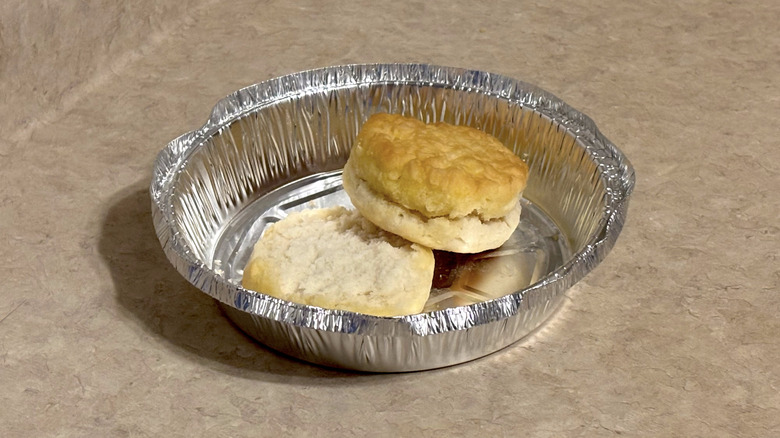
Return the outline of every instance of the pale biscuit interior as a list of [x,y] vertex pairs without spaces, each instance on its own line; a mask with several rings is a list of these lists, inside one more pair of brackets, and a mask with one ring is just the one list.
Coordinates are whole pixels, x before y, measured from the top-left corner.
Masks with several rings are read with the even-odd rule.
[[355,211],[339,207],[294,212],[266,229],[262,238],[256,243],[243,275],[242,285],[246,288],[289,301],[332,309],[346,310],[380,316],[394,316],[420,313],[428,299],[434,270],[434,258],[431,249],[410,242],[378,228]]

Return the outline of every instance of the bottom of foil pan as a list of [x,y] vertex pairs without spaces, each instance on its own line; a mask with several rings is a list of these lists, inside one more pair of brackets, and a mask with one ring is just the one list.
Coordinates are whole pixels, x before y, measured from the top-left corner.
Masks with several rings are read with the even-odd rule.
[[[475,254],[459,254],[435,250],[436,264],[431,294],[424,308],[425,312],[466,305],[498,298],[524,289],[542,278],[563,264],[572,254],[554,221],[530,201],[523,199],[520,223],[508,241],[497,249]],[[270,192],[251,203],[227,222],[212,247],[211,268],[235,285],[240,285],[244,267],[249,259],[254,245],[259,239],[267,226],[282,219],[291,213],[302,210],[338,206],[354,208],[341,185],[341,170],[314,174],[299,179]]]

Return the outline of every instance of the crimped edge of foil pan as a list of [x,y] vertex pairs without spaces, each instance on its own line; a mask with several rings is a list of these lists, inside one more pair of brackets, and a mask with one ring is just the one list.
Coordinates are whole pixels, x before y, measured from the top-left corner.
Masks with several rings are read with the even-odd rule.
[[[199,129],[185,134],[171,141],[158,155],[155,161],[150,190],[154,226],[164,252],[175,268],[192,284],[225,305],[248,315],[302,328],[335,333],[381,337],[422,337],[463,330],[502,321],[529,310],[543,301],[546,308],[550,303],[549,298],[560,296],[601,262],[614,245],[625,221],[629,198],[635,183],[634,170],[626,156],[600,132],[593,121],[552,94],[532,85],[501,75],[481,71],[421,64],[357,64],[329,67],[290,74],[245,87],[221,99],[215,106],[207,122]],[[172,219],[171,189],[178,170],[194,150],[226,124],[276,101],[296,97],[324,87],[332,88],[353,86],[357,77],[369,81],[418,84],[439,84],[497,97],[523,106],[553,120],[572,134],[597,165],[606,191],[603,214],[599,223],[599,230],[572,258],[536,283],[520,291],[488,301],[415,315],[391,317],[381,317],[338,310],[325,309],[289,302],[246,289],[229,282],[195,256]],[[553,309],[540,309],[547,319]],[[541,293],[549,299],[534,300]],[[424,364],[414,369],[425,369]]]

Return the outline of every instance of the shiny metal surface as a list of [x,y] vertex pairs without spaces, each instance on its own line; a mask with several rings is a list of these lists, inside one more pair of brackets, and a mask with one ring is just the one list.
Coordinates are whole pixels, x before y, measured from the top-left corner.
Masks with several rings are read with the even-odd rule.
[[[543,323],[560,304],[564,291],[589,272],[607,255],[621,231],[634,181],[633,169],[624,155],[600,134],[592,121],[552,95],[530,85],[491,73],[417,64],[337,66],[289,75],[241,89],[217,103],[208,122],[200,129],[173,140],[157,157],[151,189],[155,229],[165,252],[178,271],[197,287],[215,298],[239,327],[261,342],[284,353],[318,364],[375,372],[413,371],[451,365],[486,355],[515,342]],[[469,125],[493,134],[531,166],[521,225],[507,244],[495,251],[467,257],[437,252],[437,274],[425,314],[385,318],[295,304],[241,288],[238,281],[250,249],[266,225],[297,209],[350,203],[340,186],[340,172],[360,125],[372,112],[397,112],[422,119]]]

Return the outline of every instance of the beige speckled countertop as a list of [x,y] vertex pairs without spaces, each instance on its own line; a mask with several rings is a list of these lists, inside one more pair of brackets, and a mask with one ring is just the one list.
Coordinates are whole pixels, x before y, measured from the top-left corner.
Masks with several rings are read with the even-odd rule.
[[[0,5],[0,237],[2,241],[0,324],[0,435],[10,437],[55,436],[204,436],[523,436],[780,436],[780,141],[780,2],[624,1],[494,2],[490,6],[467,2],[311,2],[190,0],[168,7],[154,1],[34,2],[10,0]],[[252,342],[225,319],[212,300],[187,283],[166,261],[153,232],[147,188],[155,155],[172,138],[202,125],[216,100],[238,88],[285,73],[345,62],[424,62],[494,71],[536,84],[589,115],[636,166],[637,182],[625,230],[607,260],[568,293],[565,307],[543,331],[496,354],[463,365],[428,372],[388,375],[353,374],[311,366],[276,354]]]

